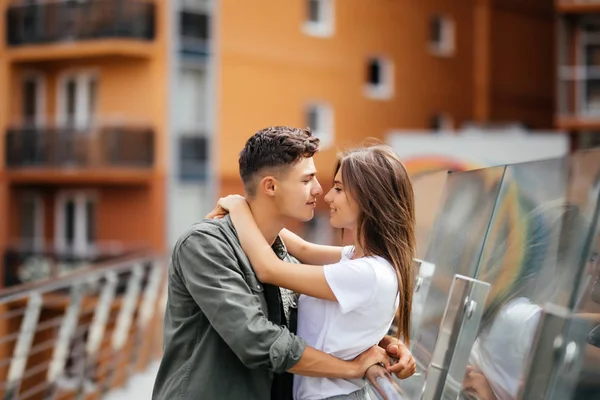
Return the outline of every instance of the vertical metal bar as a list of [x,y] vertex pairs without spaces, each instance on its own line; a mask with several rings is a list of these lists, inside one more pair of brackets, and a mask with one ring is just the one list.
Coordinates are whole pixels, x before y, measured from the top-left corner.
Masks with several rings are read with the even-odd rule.
[[570,393],[565,392],[572,390],[581,366],[586,335],[589,330],[589,324],[579,319],[570,320],[570,313],[567,309],[550,304],[547,304],[542,311],[523,377],[524,383],[517,398],[522,400],[549,399],[561,400],[570,398]]
[[122,356],[121,351],[126,343],[137,304],[143,276],[143,266],[137,263],[132,269],[132,274],[128,283],[121,308],[120,308],[115,328],[111,340],[112,353],[111,362],[109,369],[109,374],[102,388],[102,394],[107,393],[113,383]]
[[466,371],[469,351],[474,343],[483,312],[484,305],[491,286],[489,283],[480,281],[460,275],[455,275],[441,323],[440,333],[433,352],[431,362],[428,368],[424,386],[421,397],[422,400],[439,400],[443,394],[445,398],[458,398],[460,387],[451,384],[452,381],[461,381]]
[[51,361],[48,368],[47,377],[47,381],[49,384],[45,397],[46,400],[51,400],[55,398],[57,393],[57,379],[63,372],[69,352],[70,345],[78,325],[79,317],[84,289],[83,284],[79,283],[71,287],[68,306],[60,326],[57,340],[55,344]]
[[135,341],[127,373],[129,377],[134,371],[137,364],[144,337],[147,334],[146,329],[156,309],[158,296],[163,274],[162,262],[153,260],[147,285],[143,293],[143,297],[138,316],[137,325],[137,329],[135,335]]
[[7,381],[7,388],[4,396],[4,400],[15,400],[19,398],[18,394],[27,362],[33,339],[35,335],[42,306],[42,298],[41,294],[34,292],[29,295],[27,307],[22,321],[18,338],[14,350],[13,355],[9,369]]
[[[91,323],[85,348],[86,355],[83,368],[83,374],[85,380],[87,378],[92,379],[96,371],[96,367],[98,355],[104,336],[111,308],[115,295],[117,283],[117,276],[115,272],[111,271],[106,274],[106,281],[102,290],[95,308],[93,318]],[[79,385],[76,399],[83,400],[85,396],[84,384]]]
[[417,276],[415,283],[413,298],[413,303],[411,315],[411,337],[413,338],[417,337],[422,319],[426,309],[425,304],[431,283],[435,270],[435,265],[425,261],[414,259],[417,269]]

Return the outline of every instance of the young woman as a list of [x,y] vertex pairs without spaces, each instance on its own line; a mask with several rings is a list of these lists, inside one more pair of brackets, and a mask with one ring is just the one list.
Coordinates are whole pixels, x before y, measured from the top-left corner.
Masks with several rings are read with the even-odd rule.
[[[403,164],[388,146],[375,146],[347,152],[338,161],[335,173],[334,186],[324,198],[329,205],[331,225],[352,235],[354,245],[345,247],[326,246],[309,243],[288,231],[282,231],[281,236],[290,253],[305,264],[299,265],[281,261],[273,252],[254,221],[249,207],[244,198],[236,195],[221,199],[218,204],[229,212],[243,248],[261,281],[290,289],[301,294],[298,305],[298,333],[310,346],[346,360],[352,359],[379,342],[388,331],[396,315],[400,334],[408,344],[413,281],[411,266],[415,245],[415,228],[414,197],[411,183]],[[294,398],[304,400],[329,398],[368,399],[365,380],[352,381],[337,379],[317,378],[296,375],[294,379]]]

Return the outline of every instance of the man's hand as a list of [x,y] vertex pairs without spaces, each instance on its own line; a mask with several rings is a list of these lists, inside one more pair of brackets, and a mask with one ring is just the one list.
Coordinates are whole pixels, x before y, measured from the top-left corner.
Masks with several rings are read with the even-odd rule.
[[392,362],[392,364],[388,369],[389,372],[394,374],[400,379],[405,379],[415,374],[416,370],[416,363],[409,349],[405,346],[403,342],[396,338],[388,335],[379,343],[379,346],[384,347],[388,355],[393,359],[398,360],[396,363]]

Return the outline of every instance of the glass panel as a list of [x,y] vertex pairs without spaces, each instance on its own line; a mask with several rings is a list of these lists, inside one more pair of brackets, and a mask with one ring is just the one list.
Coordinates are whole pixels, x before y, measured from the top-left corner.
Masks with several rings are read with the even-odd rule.
[[[417,369],[422,372],[430,363],[452,282],[455,274],[473,277],[482,251],[485,237],[506,167],[501,166],[479,170],[449,174],[440,208],[429,244],[423,260],[433,265],[434,275],[424,304],[418,305],[413,303],[413,309],[420,306],[424,311],[421,321],[420,327],[416,327],[417,335],[412,338],[412,351],[417,363]],[[410,398],[416,398],[423,386],[425,376],[422,374],[403,382],[403,387]]]

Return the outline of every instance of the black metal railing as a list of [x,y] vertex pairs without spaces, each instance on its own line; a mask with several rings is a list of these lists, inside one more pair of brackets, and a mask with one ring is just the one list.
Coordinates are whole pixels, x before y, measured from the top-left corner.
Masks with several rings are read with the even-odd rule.
[[149,168],[153,166],[154,156],[154,131],[149,128],[127,127],[119,126],[84,129],[70,128],[43,128],[37,127],[9,128],[6,137],[5,155],[7,169],[34,167],[76,168],[101,167]]
[[43,44],[64,41],[102,39],[111,38],[124,38],[144,40],[153,40],[155,33],[155,4],[150,1],[122,0],[90,0],[86,1],[68,0],[64,0],[35,4],[14,4],[9,6],[6,14],[7,42],[8,46],[17,46],[31,44]]

